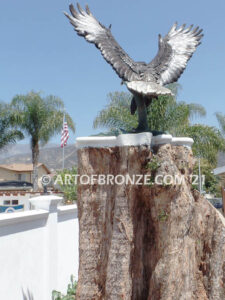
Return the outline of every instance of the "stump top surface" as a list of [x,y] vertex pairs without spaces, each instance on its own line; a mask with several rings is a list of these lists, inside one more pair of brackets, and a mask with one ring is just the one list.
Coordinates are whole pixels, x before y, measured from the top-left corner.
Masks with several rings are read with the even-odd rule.
[[118,136],[106,136],[79,137],[76,140],[76,145],[78,149],[85,148],[98,148],[113,147],[136,146],[146,145],[151,146],[155,146],[165,144],[171,144],[175,146],[182,146],[191,147],[194,142],[192,138],[184,137],[172,137],[172,135],[164,134],[156,136],[152,136],[152,133],[148,132],[142,132],[144,133],[132,134],[122,134]]

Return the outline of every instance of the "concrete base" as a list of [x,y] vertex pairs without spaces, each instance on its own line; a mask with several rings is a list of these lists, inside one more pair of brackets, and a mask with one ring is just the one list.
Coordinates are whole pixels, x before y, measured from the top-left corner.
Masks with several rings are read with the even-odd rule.
[[171,144],[175,146],[184,146],[190,148],[194,142],[192,138],[184,137],[172,137],[172,135],[164,134],[156,136],[152,136],[152,133],[148,132],[142,132],[144,133],[132,134],[122,134],[116,137],[116,136],[103,137],[99,136],[91,137],[80,137],[76,139],[76,145],[78,149],[91,147],[94,148],[117,147],[132,146],[147,145],[151,145],[151,147],[164,144]]

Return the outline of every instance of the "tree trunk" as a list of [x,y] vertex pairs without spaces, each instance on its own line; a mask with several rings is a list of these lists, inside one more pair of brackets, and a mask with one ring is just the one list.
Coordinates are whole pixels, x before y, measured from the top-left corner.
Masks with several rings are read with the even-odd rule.
[[34,140],[32,140],[32,146],[31,144],[32,152],[32,157],[33,171],[32,175],[33,183],[33,191],[37,191],[38,189],[38,169],[39,153],[39,146],[38,141]]
[[148,175],[152,182],[159,181],[167,175],[181,179],[184,175],[184,181],[180,184],[174,181],[169,183],[140,185],[134,184],[78,184],[78,211],[80,231],[79,244],[79,276],[77,292],[77,299],[87,300],[92,299],[118,300],[122,299],[147,300],[190,300],[214,300],[225,299],[225,224],[224,219],[216,209],[196,191],[192,191],[191,178],[194,159],[191,150],[182,146],[173,146],[168,144],[155,147],[154,154],[148,146],[134,146],[103,148],[84,148],[78,150],[78,166],[80,175],[108,174],[135,175],[139,174]]

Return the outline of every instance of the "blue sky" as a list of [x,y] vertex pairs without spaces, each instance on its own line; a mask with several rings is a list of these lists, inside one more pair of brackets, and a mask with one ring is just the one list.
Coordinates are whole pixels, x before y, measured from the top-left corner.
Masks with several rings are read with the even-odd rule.
[[[71,1],[63,0],[40,0],[36,1],[26,0],[0,0],[0,7],[0,100],[9,102],[14,95],[26,93],[31,90],[42,91],[44,95],[52,94],[61,97],[65,103],[66,109],[75,121],[77,130],[75,135],[71,135],[70,142],[74,142],[74,136],[85,136],[101,131],[92,129],[93,120],[97,114],[107,103],[107,93],[115,91],[126,91],[125,87],[120,85],[120,80],[109,65],[105,62],[100,53],[95,47],[76,35],[62,11],[68,11],[68,6]],[[79,0],[82,6],[88,4],[93,14],[106,26],[112,23],[112,32],[115,38],[129,55],[135,60],[149,62],[155,56],[158,46],[158,33],[165,35],[176,20],[180,24],[186,23],[198,25],[204,29],[204,36],[202,44],[191,59],[186,70],[179,81],[183,88],[178,99],[201,104],[207,109],[207,117],[201,121],[210,125],[218,126],[214,114],[217,111],[225,113],[225,17],[225,0],[193,0],[185,1],[175,0],[165,1],[135,0],[115,0],[111,1],[95,0]],[[51,142],[58,142],[60,137],[55,137]]]

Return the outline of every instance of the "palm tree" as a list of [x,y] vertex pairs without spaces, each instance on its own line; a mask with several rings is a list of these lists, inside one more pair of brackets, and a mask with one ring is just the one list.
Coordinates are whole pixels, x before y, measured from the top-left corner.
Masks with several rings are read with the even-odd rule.
[[217,120],[219,124],[222,134],[224,134],[225,136],[225,115],[221,113],[217,112],[216,115]]
[[204,159],[202,160],[206,160],[211,167],[211,169],[215,168],[217,164],[218,154],[220,152],[225,152],[225,141],[222,134],[219,129],[210,126],[199,124],[193,124],[195,125],[186,126],[183,130],[183,134],[184,136],[188,136],[193,138],[194,142],[192,149],[195,156]]
[[[179,135],[182,131],[184,127],[190,124],[190,120],[195,116],[205,116],[206,113],[204,108],[200,105],[196,104],[187,104],[184,102],[177,102],[176,99],[178,92],[181,87],[177,84],[172,84],[168,87],[174,92],[175,97],[169,96],[159,96],[158,99],[154,99],[148,109],[148,124],[150,129],[157,131],[168,131],[174,135]],[[104,109],[100,111],[97,117],[95,118],[93,126],[94,128],[105,127],[112,132],[120,131],[130,131],[137,126],[138,121],[137,114],[133,115],[130,114],[130,106],[132,95],[128,93],[120,92],[115,92],[108,95],[109,104]]]
[[[31,92],[25,95],[18,95],[13,98],[11,104],[12,110],[13,108],[14,124],[23,131],[26,136],[30,137],[30,141],[32,154],[33,172],[33,188],[35,192],[38,188],[38,172],[37,168],[39,157],[39,150],[40,142],[42,146],[46,144],[50,139],[54,135],[61,132],[62,127],[62,123],[64,112],[64,105],[63,101],[59,98],[51,95],[43,98],[39,93]],[[68,113],[64,114],[68,124],[74,133],[75,127],[74,123]]]
[[[154,99],[151,105],[148,109],[148,120],[149,128],[159,131],[168,132],[175,136],[188,136],[193,138],[195,142],[193,146],[193,151],[195,156],[200,156],[205,159],[213,166],[215,166],[217,159],[218,151],[225,151],[225,143],[222,134],[217,128],[199,124],[192,125],[191,122],[195,116],[202,117],[206,115],[205,109],[200,105],[192,103],[191,105],[184,102],[178,102],[176,99],[180,86],[176,84],[177,85],[169,85],[176,97],[166,96],[161,96],[157,99]],[[130,104],[132,96],[128,93],[121,92],[116,92],[108,94],[109,103],[104,109],[100,111],[97,117],[95,118],[93,126],[94,128],[105,127],[110,131],[107,134],[117,134],[124,131],[130,131],[137,126],[137,115],[132,116],[130,113]],[[225,129],[225,122],[223,128]]]
[[188,104],[184,102],[177,102],[175,97],[169,96],[161,96],[157,99],[154,99],[151,106],[149,107],[148,114],[148,119],[149,127],[157,131],[166,131],[175,136],[179,136],[183,134],[184,128],[190,125],[192,119],[197,116],[202,117],[206,115],[205,109],[200,105],[194,103]]
[[20,140],[24,138],[23,133],[18,130],[12,127],[12,119],[10,106],[9,105],[4,103],[0,103],[0,149],[2,149],[3,148],[9,144],[16,143],[16,141]]
[[130,105],[132,97],[129,93],[121,92],[117,92],[113,93],[109,93],[108,96],[107,95],[109,104],[105,108],[100,111],[98,115],[95,119],[93,125],[94,128],[105,127],[111,132],[119,132],[120,130],[125,131],[129,131],[133,128],[137,127],[138,122],[137,115],[131,115],[130,110]]

